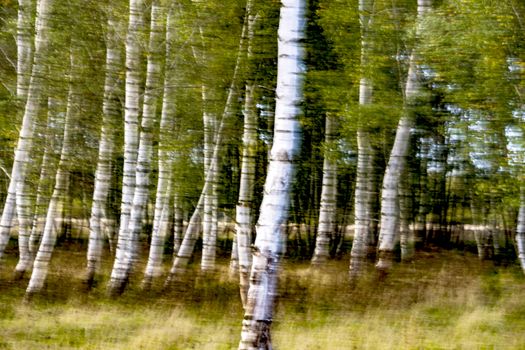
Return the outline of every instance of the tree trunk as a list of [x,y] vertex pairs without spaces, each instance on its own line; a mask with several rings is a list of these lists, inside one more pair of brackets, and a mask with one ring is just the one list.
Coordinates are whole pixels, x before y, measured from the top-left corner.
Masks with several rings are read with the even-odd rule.
[[522,268],[522,269],[525,274],[525,188],[521,186],[520,193],[520,205],[518,215],[518,222],[516,232],[516,242],[518,255],[518,259]]
[[325,143],[322,186],[319,219],[315,249],[312,259],[312,264],[317,265],[323,265],[328,259],[330,255],[330,243],[336,230],[337,204],[337,164],[333,154],[334,141],[337,139],[335,135],[337,128],[337,123],[333,114],[327,112],[325,123]]
[[354,237],[351,251],[350,268],[350,277],[354,279],[361,275],[368,252],[368,242],[371,234],[372,206],[373,186],[370,174],[373,174],[373,151],[370,142],[370,134],[363,130],[358,130],[357,134],[358,150],[358,159],[356,179],[355,199],[355,208]]
[[303,44],[306,22],[305,16],[306,2],[301,0],[284,0],[282,3],[278,34],[278,66],[276,95],[275,132],[259,219],[256,227],[257,235],[253,250],[253,259],[248,296],[243,323],[239,349],[271,349],[270,328],[273,316],[273,310],[277,289],[277,277],[284,248],[283,230],[287,222],[290,202],[290,195],[293,177],[293,162],[299,150],[300,140],[300,127],[298,119],[300,112],[304,71],[304,51]]
[[[249,275],[251,267],[251,247],[254,221],[253,206],[256,166],[257,140],[257,133],[258,117],[254,97],[255,85],[253,80],[249,79],[245,89],[245,103],[243,113],[244,119],[243,142],[240,185],[238,202],[236,208],[235,230],[234,243],[232,251],[232,256],[236,251],[237,257],[241,299],[244,307],[246,304],[247,296],[249,285]],[[253,29],[255,18],[252,12],[252,1],[248,0],[246,7],[246,16],[243,28],[243,37],[247,35],[248,45],[247,49],[248,61],[251,57],[251,41],[253,37]]]
[[[406,161],[410,139],[410,131],[413,125],[412,107],[415,99],[419,93],[420,87],[418,80],[418,69],[416,61],[416,49],[414,49],[410,57],[408,73],[405,90],[405,101],[403,114],[398,125],[394,142],[383,180],[381,203],[381,219],[379,239],[379,258],[375,268],[381,271],[388,271],[391,267],[393,260],[393,255],[394,247],[396,242],[399,222],[399,203],[398,192],[400,180],[406,165]],[[422,16],[430,10],[431,0],[418,0],[418,21],[420,21]],[[417,36],[420,31],[420,26],[418,25],[416,31]]]
[[123,67],[122,56],[122,49],[119,43],[117,29],[119,25],[116,18],[110,12],[107,25],[106,50],[106,66],[103,103],[103,115],[101,133],[99,144],[97,168],[95,174],[95,179],[93,197],[89,226],[89,242],[87,256],[87,265],[86,284],[91,286],[100,267],[102,257],[104,237],[104,223],[108,221],[107,208],[112,176],[112,163],[115,141],[114,128],[119,121],[121,115],[119,98],[121,94],[119,75]]
[[170,197],[172,192],[173,172],[173,159],[175,156],[169,152],[168,147],[169,141],[174,127],[176,108],[175,84],[177,83],[175,78],[178,73],[173,59],[170,58],[172,48],[171,43],[175,28],[173,25],[173,14],[172,9],[169,10],[166,26],[166,67],[170,67],[169,71],[166,69],[164,85],[163,100],[160,125],[160,138],[158,152],[158,179],[156,195],[154,219],[153,229],[148,260],[143,281],[143,287],[147,289],[153,281],[153,279],[159,277],[161,273],[161,268],[165,242],[168,232],[170,218],[174,209],[171,205]]
[[47,275],[51,258],[58,234],[58,229],[60,226],[57,221],[61,217],[69,184],[69,170],[72,158],[73,142],[73,130],[76,120],[80,103],[78,87],[80,79],[79,73],[77,70],[79,66],[76,55],[75,49],[71,49],[70,57],[71,61],[70,86],[67,101],[67,109],[65,118],[64,135],[60,158],[55,178],[55,183],[52,195],[49,204],[42,239],[34,262],[32,275],[26,290],[26,296],[29,297],[33,294],[38,292],[43,288]]
[[110,294],[120,294],[127,281],[127,266],[126,262],[131,238],[129,228],[129,223],[136,183],[136,173],[138,153],[139,133],[138,126],[139,126],[141,83],[141,60],[142,52],[140,38],[143,31],[143,20],[144,0],[129,0],[129,18],[128,31],[126,39],[126,57],[125,61],[126,71],[125,93],[124,132],[124,163],[122,193],[120,221],[115,261],[113,267],[109,284]]
[[[2,257],[6,246],[9,241],[11,229],[13,225],[16,211],[17,185],[19,181],[24,181],[34,130],[39,108],[39,101],[44,77],[32,74],[31,69],[33,61],[33,39],[31,34],[33,26],[32,16],[34,4],[32,0],[18,0],[17,36],[16,40],[17,48],[17,76],[16,95],[20,109],[29,107],[28,111],[24,111],[20,133],[6,199],[0,220],[0,258]],[[44,72],[45,68],[42,64],[42,59],[45,55],[47,48],[48,25],[45,19],[38,19],[37,24],[37,31],[40,35],[38,45],[39,49],[37,62],[40,66],[35,70],[40,74]],[[33,82],[33,88],[30,103],[27,103],[30,90],[31,78]],[[39,15],[45,15],[47,10],[39,7]],[[47,6],[47,0],[40,7]]]

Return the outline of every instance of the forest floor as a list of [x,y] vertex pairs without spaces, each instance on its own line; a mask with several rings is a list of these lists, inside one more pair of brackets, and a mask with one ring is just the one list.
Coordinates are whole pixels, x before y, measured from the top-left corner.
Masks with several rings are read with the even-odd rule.
[[[280,294],[272,327],[274,348],[283,350],[342,349],[525,349],[525,280],[518,265],[496,266],[491,262],[480,263],[474,254],[458,251],[420,252],[413,263],[396,265],[387,278],[379,280],[371,264],[363,278],[352,286],[347,279],[347,258],[331,262],[324,270],[312,271],[307,263],[285,261],[281,275]],[[88,293],[82,282],[85,250],[72,246],[57,248],[45,290],[28,302],[24,302],[24,291],[28,280],[11,281],[16,255],[12,250],[0,268],[0,349],[212,349],[235,349],[238,343],[242,317],[242,311],[235,279],[228,277],[226,260],[220,262],[220,274],[214,277],[200,277],[198,273],[190,273],[188,280],[167,291],[155,286],[148,292],[140,291],[138,277],[121,297],[113,300],[106,296],[105,279]],[[111,267],[109,263],[104,266],[106,277]]]

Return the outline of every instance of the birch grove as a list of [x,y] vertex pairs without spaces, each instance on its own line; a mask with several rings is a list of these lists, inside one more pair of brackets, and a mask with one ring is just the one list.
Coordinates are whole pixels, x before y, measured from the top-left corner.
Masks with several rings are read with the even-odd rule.
[[[522,174],[525,150],[525,46],[525,4],[514,0],[496,3],[461,0],[356,0],[345,2],[330,0],[284,0],[280,2],[125,0],[98,2],[43,0],[1,1],[0,16],[0,216],[0,284],[6,298],[25,295],[24,302],[42,303],[50,300],[127,306],[129,300],[142,300],[146,308],[166,305],[165,319],[153,328],[155,335],[171,334],[167,343],[150,336],[151,327],[135,327],[140,334],[126,334],[127,347],[202,347],[208,334],[189,346],[178,332],[164,332],[162,327],[183,326],[169,307],[208,322],[208,316],[223,320],[243,314],[240,334],[223,333],[216,346],[242,349],[307,348],[325,345],[315,341],[318,306],[338,317],[347,311],[350,316],[386,296],[398,296],[393,280],[420,288],[436,270],[439,276],[430,301],[423,289],[413,290],[417,322],[431,319],[419,311],[433,308],[437,297],[456,295],[449,283],[467,281],[447,270],[454,263],[481,273],[479,282],[464,284],[474,300],[515,307],[516,300],[506,300],[504,283],[525,271],[525,193]],[[6,327],[29,309],[5,303]],[[306,321],[313,339],[299,339],[286,332]],[[275,339],[271,333],[275,315],[292,318],[280,324]],[[410,335],[403,335],[404,345],[423,346]],[[366,301],[359,297],[364,290],[379,293]],[[338,327],[329,326],[335,345]],[[363,345],[360,336],[347,343]],[[409,291],[398,300],[405,306]],[[78,340],[91,347],[89,336]],[[219,304],[217,316],[209,306]]]

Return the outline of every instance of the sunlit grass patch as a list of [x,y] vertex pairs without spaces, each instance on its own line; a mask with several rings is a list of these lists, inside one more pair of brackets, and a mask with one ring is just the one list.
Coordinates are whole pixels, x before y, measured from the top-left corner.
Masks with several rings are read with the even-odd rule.
[[[309,263],[285,262],[281,275],[272,335],[275,349],[525,349],[525,281],[518,267],[498,267],[480,263],[475,256],[450,252],[420,254],[413,263],[396,265],[386,279],[379,279],[372,264],[367,265],[363,278],[350,284],[347,260],[335,260],[322,269],[311,269]],[[111,299],[106,292],[106,277],[89,292],[82,285],[83,264],[67,264],[72,255],[63,250],[53,262],[55,268],[43,293],[35,296],[30,303],[22,302],[27,279],[17,282],[11,280],[6,266],[14,267],[15,261],[8,261],[0,270],[1,283],[0,304],[0,349],[184,349],[200,349],[219,350],[236,348],[239,340],[243,313],[236,278],[228,276],[228,261],[220,261],[216,275],[201,275],[197,266],[190,266],[189,276],[168,290],[159,285],[146,292],[140,289],[140,269],[122,297]],[[109,271],[109,264],[103,268]]]

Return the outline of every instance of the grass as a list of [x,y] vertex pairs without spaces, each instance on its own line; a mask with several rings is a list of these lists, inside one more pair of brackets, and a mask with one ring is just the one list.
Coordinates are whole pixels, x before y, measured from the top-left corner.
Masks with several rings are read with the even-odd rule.
[[[353,286],[347,282],[347,259],[331,262],[325,269],[312,271],[306,263],[285,262],[280,284],[281,288],[272,330],[273,344],[279,349],[525,349],[525,281],[518,266],[496,267],[490,263],[480,263],[475,256],[467,253],[445,251],[434,253],[421,253],[414,263],[397,265],[386,279],[378,281],[371,265],[364,277]],[[204,278],[192,273],[186,282],[166,292],[156,287],[147,294],[138,288],[139,280],[134,280],[124,295],[114,301],[106,297],[104,280],[92,291],[86,292],[82,284],[83,254],[73,247],[57,250],[45,291],[26,304],[22,301],[27,280],[13,283],[10,275],[15,263],[13,254],[0,266],[0,349],[233,349],[237,346],[242,315],[236,283],[227,277],[227,261],[221,261],[221,277]]]

